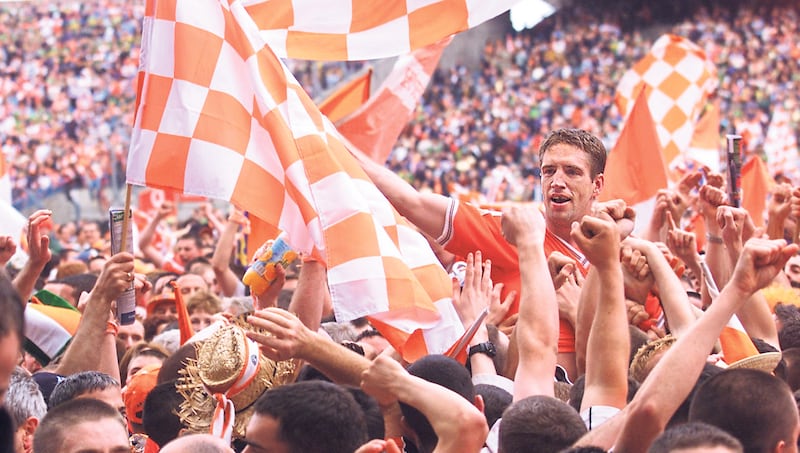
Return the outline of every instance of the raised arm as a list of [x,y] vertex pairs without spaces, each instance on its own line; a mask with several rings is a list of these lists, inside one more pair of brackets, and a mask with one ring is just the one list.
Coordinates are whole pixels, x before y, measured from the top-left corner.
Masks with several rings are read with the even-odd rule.
[[90,294],[78,328],[57,370],[58,374],[67,375],[82,371],[93,370],[104,372],[119,380],[120,376],[116,352],[116,339],[114,335],[109,335],[107,328],[112,315],[111,310],[112,303],[131,285],[134,275],[134,259],[131,254],[122,252],[115,255],[107,261],[95,285]]
[[659,297],[672,333],[676,336],[681,336],[695,320],[688,298],[682,284],[670,265],[663,253],[655,243],[637,238],[629,238],[625,240],[625,245],[640,251],[646,257],[649,269],[652,274],[659,293]]
[[173,212],[173,207],[171,202],[164,202],[159,208],[157,212],[151,221],[139,235],[139,247],[144,256],[158,268],[162,268],[164,263],[164,255],[151,244],[153,240],[157,229],[162,220],[168,216]]
[[476,452],[483,446],[488,430],[484,415],[469,401],[449,389],[409,374],[394,360],[384,355],[380,355],[372,363],[368,370],[363,373],[361,385],[365,392],[377,399],[381,405],[391,404],[393,400],[398,400],[417,409],[428,419],[438,438],[434,453],[453,453]]
[[267,334],[262,334],[253,332],[247,333],[250,338],[262,345],[262,350],[267,357],[277,361],[294,358],[304,360],[316,368],[336,383],[347,385],[358,386],[361,381],[361,373],[369,367],[371,362],[364,357],[307,328],[299,319],[287,311],[277,308],[268,308],[256,312],[248,318],[248,322],[254,326],[266,330]]
[[513,400],[518,401],[532,395],[554,396],[553,377],[557,359],[557,344],[559,323],[556,297],[543,247],[545,228],[544,219],[538,210],[527,208],[512,208],[504,213],[502,221],[503,233],[507,241],[518,248],[521,279],[519,315],[515,331],[519,362],[514,379],[514,391]]
[[13,281],[14,286],[20,295],[23,301],[27,301],[33,293],[35,286],[37,280],[52,256],[49,246],[49,237],[42,230],[43,224],[52,221],[52,211],[48,210],[38,210],[29,217],[27,230],[28,252],[29,257],[23,268]]
[[223,296],[230,297],[236,294],[236,289],[239,284],[238,278],[230,268],[230,262],[234,247],[236,235],[240,228],[248,228],[248,220],[238,208],[233,208],[228,220],[221,229],[220,236],[210,262],[215,275],[219,283]]
[[615,453],[645,452],[651,443],[662,431],[671,417],[688,394],[699,376],[708,354],[726,324],[737,308],[755,292],[769,283],[789,258],[798,249],[797,245],[788,245],[782,240],[751,239],[745,246],[737,263],[730,283],[724,287],[718,298],[705,313],[665,354],[642,385],[630,405],[626,415],[625,425],[617,441]]
[[[723,206],[718,209],[717,218],[728,255],[729,265],[732,269],[738,259],[743,245],[753,234],[755,228],[748,212],[743,209]],[[755,293],[752,297],[750,302],[741,306],[735,313],[750,336],[762,339],[776,348],[780,349],[776,327],[770,309],[763,296],[759,293]]]
[[620,252],[620,240],[616,224],[610,216],[602,212],[598,217],[584,216],[580,225],[574,224],[571,234],[573,239],[592,264],[587,280],[594,278],[598,283],[597,307],[594,311],[594,318],[588,336],[586,352],[586,380],[585,391],[581,406],[581,411],[599,405],[621,408],[625,406],[627,393],[627,363],[630,347],[622,272],[619,260]]
[[451,203],[448,198],[438,194],[420,193],[400,177],[389,169],[371,159],[360,151],[351,150],[362,168],[378,188],[400,214],[405,217],[423,231],[433,238],[438,238],[442,234],[445,224],[446,217]]

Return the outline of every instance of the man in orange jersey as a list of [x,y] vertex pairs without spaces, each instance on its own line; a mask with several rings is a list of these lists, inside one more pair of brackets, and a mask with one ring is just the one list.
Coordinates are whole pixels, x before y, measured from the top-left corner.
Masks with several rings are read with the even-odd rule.
[[[519,294],[520,276],[516,249],[504,239],[500,223],[501,213],[480,209],[470,204],[436,194],[418,192],[399,177],[383,166],[356,152],[362,167],[379,189],[400,213],[426,233],[433,237],[450,252],[462,256],[481,249],[483,256],[492,262],[492,279],[494,283],[504,283],[503,296],[512,290]],[[604,184],[603,174],[607,153],[601,141],[586,131],[575,129],[560,129],[550,133],[540,146],[539,155],[542,177],[543,204],[546,227],[545,250],[547,256],[556,250],[575,260],[577,267],[584,275],[588,270],[588,262],[570,237],[571,225],[592,211]],[[571,376],[576,376],[574,326],[562,318],[560,329],[558,363],[566,368]],[[617,220],[631,212],[622,206],[609,213]],[[628,222],[620,227],[625,235],[632,230],[632,222]],[[510,313],[517,312],[518,296],[511,308]]]

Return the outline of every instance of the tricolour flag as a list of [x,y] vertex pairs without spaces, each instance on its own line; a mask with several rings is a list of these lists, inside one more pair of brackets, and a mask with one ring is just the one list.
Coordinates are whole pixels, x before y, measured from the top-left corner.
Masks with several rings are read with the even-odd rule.
[[243,4],[261,31],[263,37],[276,54],[280,57],[314,60],[368,60],[402,55],[436,42],[446,37],[476,26],[509,10],[518,0],[477,1],[473,0],[424,0],[418,1],[398,0],[244,0]]
[[368,69],[345,84],[341,87],[337,89],[318,105],[321,112],[331,121],[335,123],[351,114],[360,107],[370,98],[371,80],[373,72],[372,67]]
[[242,0],[148,0],[143,28],[142,49],[136,114],[128,160],[127,179],[131,183],[225,199],[248,211],[252,224],[260,223],[285,231],[293,249],[310,254],[326,264],[330,291],[338,321],[371,315],[387,324],[384,333],[404,357],[412,359],[429,352],[442,352],[456,340],[463,330],[449,300],[452,291],[450,281],[423,237],[405,223],[375,187],[340,140],[339,134],[265,42]]
[[800,171],[798,168],[798,150],[795,132],[791,126],[789,113],[783,106],[776,106],[772,114],[772,118],[767,130],[764,148],[767,158],[767,166],[770,174],[774,176],[780,173],[791,179],[795,185],[800,183]]
[[400,134],[412,117],[445,48],[452,40],[451,36],[440,41],[398,58],[391,72],[374,95],[367,102],[351,115],[336,124],[338,130],[350,143],[377,162],[383,164],[391,152]]
[[669,167],[682,164],[679,159],[689,147],[693,134],[696,122],[709,94],[716,89],[716,69],[703,50],[686,38],[668,34],[660,37],[654,44],[648,54],[627,71],[618,84],[615,101],[622,115],[628,115],[639,92],[646,85],[653,88],[648,95],[648,104],[658,132],[666,162]]

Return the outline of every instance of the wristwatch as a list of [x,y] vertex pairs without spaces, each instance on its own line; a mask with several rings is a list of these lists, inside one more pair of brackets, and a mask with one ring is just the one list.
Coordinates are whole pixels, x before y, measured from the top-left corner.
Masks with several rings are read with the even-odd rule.
[[468,355],[470,358],[475,354],[484,354],[492,358],[496,356],[497,351],[495,345],[491,341],[487,341],[470,347],[468,351]]

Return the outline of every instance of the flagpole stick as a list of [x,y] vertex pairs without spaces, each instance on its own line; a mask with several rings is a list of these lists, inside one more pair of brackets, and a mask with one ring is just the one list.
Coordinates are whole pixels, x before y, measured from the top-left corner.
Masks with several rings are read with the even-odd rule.
[[128,182],[126,185],[126,192],[124,209],[123,214],[123,222],[122,227],[120,251],[127,251],[128,233],[128,227],[130,220],[130,210],[132,189],[132,185]]

